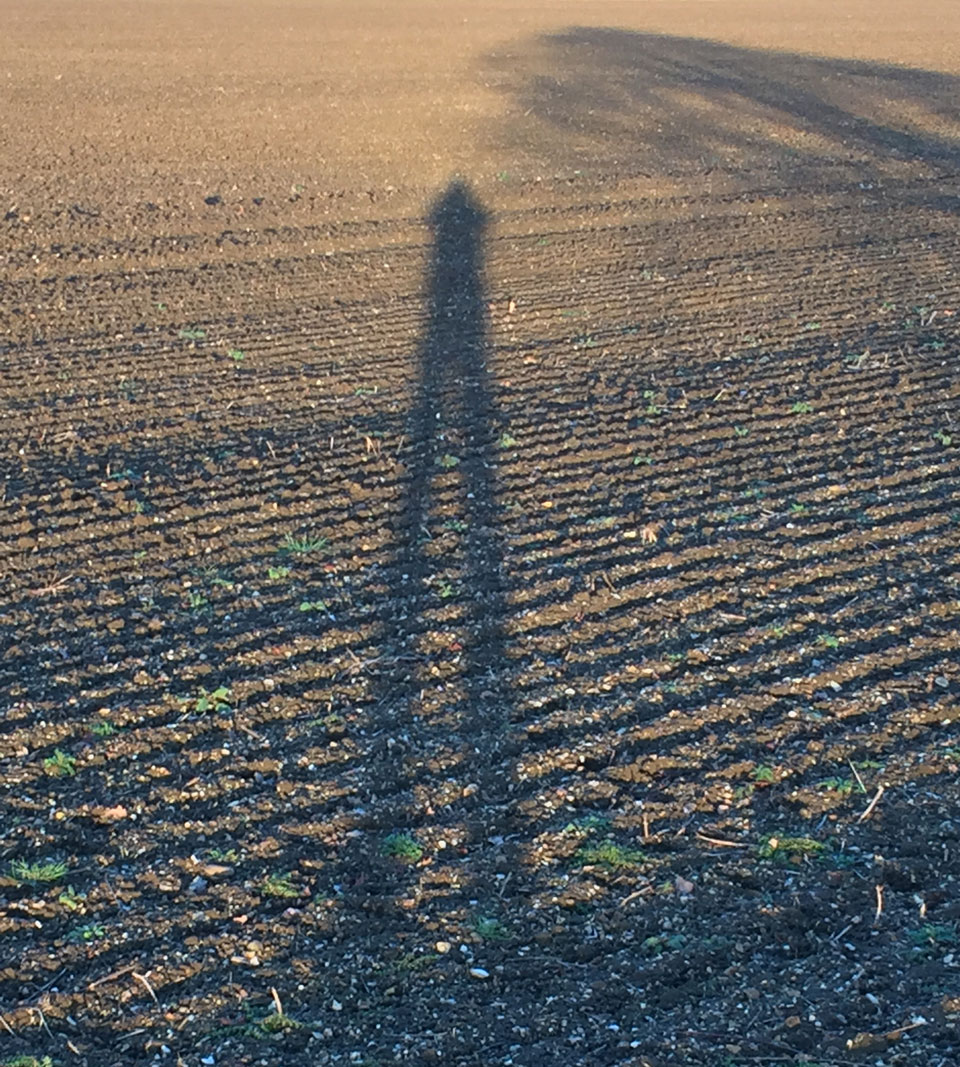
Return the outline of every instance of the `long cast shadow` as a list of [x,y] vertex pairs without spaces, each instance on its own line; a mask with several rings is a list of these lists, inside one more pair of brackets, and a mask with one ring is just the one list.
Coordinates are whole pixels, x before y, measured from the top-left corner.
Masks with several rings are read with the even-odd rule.
[[810,186],[818,191],[843,179],[842,166],[876,196],[950,213],[960,210],[954,186],[935,181],[960,167],[960,80],[955,75],[873,61],[839,59],[735,46],[724,42],[603,27],[575,26],[531,41],[524,55],[490,57],[486,68],[499,76],[502,90],[515,99],[518,117],[500,135],[506,148],[543,166],[596,168],[600,173],[657,177],[714,171],[783,171],[792,187]]
[[[496,463],[497,417],[487,365],[488,329],[484,277],[484,236],[488,217],[466,184],[455,179],[435,201],[429,216],[432,238],[426,285],[428,306],[407,430],[408,442],[404,494],[394,533],[395,553],[390,581],[391,601],[381,629],[381,653],[392,666],[381,679],[389,685],[382,698],[385,721],[403,729],[416,723],[414,747],[469,747],[484,753],[483,765],[489,769],[508,713],[502,683],[505,662],[503,548],[496,526]],[[443,680],[418,672],[426,644],[439,638],[445,644]]]

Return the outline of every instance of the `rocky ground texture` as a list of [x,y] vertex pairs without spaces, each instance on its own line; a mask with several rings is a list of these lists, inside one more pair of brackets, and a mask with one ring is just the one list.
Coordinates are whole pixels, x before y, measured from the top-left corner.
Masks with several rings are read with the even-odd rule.
[[951,4],[831,3],[477,3],[105,3],[88,13],[60,0],[12,1],[0,45],[0,1002],[0,1065],[24,1067],[367,1065],[948,1067],[960,1056],[960,711],[960,59],[948,32]]

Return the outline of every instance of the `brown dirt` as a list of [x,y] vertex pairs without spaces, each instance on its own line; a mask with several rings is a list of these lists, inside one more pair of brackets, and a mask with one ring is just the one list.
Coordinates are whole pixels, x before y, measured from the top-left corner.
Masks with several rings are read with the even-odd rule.
[[[29,1055],[63,1064],[456,1064],[743,1067],[757,1063],[947,1067],[958,1062],[960,507],[960,70],[950,4],[704,3],[104,3],[84,22],[72,3],[6,4],[0,130],[0,634],[0,1065]],[[23,865],[63,864],[48,884]]]

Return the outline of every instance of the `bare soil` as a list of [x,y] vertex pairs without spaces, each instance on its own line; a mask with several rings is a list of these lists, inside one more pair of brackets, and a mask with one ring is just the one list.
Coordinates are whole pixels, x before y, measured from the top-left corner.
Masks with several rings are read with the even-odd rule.
[[951,3],[751,3],[483,2],[73,3],[11,0],[0,40],[0,1064],[123,1065],[439,1064],[746,1067],[758,1063],[948,1067],[960,1059],[960,711],[960,65]]

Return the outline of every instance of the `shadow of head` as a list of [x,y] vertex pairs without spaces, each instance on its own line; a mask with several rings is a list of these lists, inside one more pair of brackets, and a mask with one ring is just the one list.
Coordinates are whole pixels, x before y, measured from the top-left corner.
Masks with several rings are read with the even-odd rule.
[[479,201],[465,182],[459,179],[453,179],[443,193],[439,195],[432,206],[429,216],[429,221],[434,231],[435,241],[453,240],[465,235],[478,234],[485,227],[487,216]]
[[514,115],[505,137],[515,151],[552,165],[605,165],[655,175],[718,167],[856,163],[879,177],[888,164],[906,161],[953,167],[960,161],[960,79],[950,75],[884,64],[751,49],[707,40],[640,33],[610,28],[575,28],[534,41],[522,55],[489,57],[498,83],[515,101]]
[[428,220],[433,233],[428,285],[432,321],[427,338],[427,348],[435,348],[439,342],[450,345],[455,349],[458,342],[482,328],[482,292],[483,242],[487,216],[480,203],[464,181],[454,180],[434,202]]

